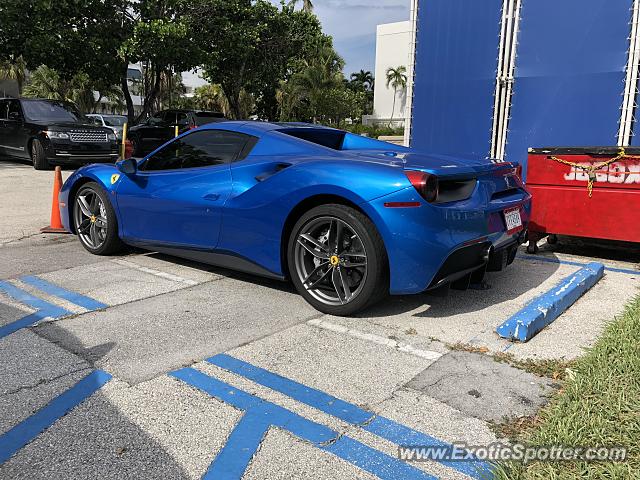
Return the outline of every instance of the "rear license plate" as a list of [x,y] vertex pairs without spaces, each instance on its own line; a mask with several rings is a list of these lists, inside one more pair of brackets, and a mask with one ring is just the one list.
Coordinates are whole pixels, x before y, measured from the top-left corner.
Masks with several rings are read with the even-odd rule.
[[504,215],[507,229],[507,233],[511,234],[517,232],[523,228],[520,210],[518,207],[513,209],[505,210]]

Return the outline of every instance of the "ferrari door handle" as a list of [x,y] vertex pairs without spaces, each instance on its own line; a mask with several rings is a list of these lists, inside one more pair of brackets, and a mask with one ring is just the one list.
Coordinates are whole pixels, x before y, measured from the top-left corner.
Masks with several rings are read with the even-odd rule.
[[208,194],[203,197],[206,200],[212,201],[216,201],[219,199],[220,195],[219,194],[215,194],[211,193],[213,194]]

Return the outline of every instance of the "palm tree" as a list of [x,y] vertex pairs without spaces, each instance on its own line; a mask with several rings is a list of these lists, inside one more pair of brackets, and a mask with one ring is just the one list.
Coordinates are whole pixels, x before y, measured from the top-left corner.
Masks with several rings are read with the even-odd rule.
[[365,71],[361,69],[359,72],[352,73],[350,77],[351,81],[360,84],[367,90],[372,90],[374,85],[374,79],[373,74],[369,71]]
[[395,68],[389,67],[386,71],[386,85],[387,89],[390,85],[394,90],[394,94],[392,111],[390,120],[389,127],[391,127],[395,111],[395,106],[398,89],[405,90],[407,82],[406,70],[406,66],[399,66]]
[[215,111],[223,113],[225,116],[229,116],[230,112],[230,108],[228,100],[221,87],[219,84],[208,84],[198,87],[194,91],[194,99],[198,108],[205,110]]
[[[314,8],[313,4],[311,0],[302,0],[302,11],[306,12],[307,13],[312,13]],[[299,0],[289,0],[289,6],[291,6],[295,7]]]
[[59,74],[54,70],[44,65],[42,65],[31,73],[30,80],[23,90],[23,95],[27,97],[44,98],[55,100],[66,100],[66,87],[63,86]]
[[301,103],[304,98],[305,94],[304,90],[300,84],[293,80],[291,81],[280,80],[279,87],[276,92],[276,98],[279,108],[279,117],[280,121],[290,121],[293,117],[293,112]]
[[[28,83],[24,88],[23,93],[24,97],[41,98],[71,102],[83,113],[94,112],[103,94],[99,94],[97,102],[94,93],[97,89],[93,84],[89,76],[84,73],[78,73],[69,80],[62,79],[57,71],[46,66],[42,65],[32,72]],[[110,92],[113,95],[113,90],[109,87],[103,87],[104,93]]]
[[341,71],[344,65],[344,60],[336,53],[334,49],[325,45],[320,47],[317,53],[310,61],[306,60],[303,62],[304,68],[301,72],[295,75],[291,80],[303,91],[305,96],[309,102],[313,119],[313,123],[317,123],[320,103],[323,96],[328,89],[338,87],[343,84],[343,75]]
[[26,65],[21,55],[15,59],[0,62],[0,79],[15,80],[18,86],[18,91],[21,95],[26,73]]

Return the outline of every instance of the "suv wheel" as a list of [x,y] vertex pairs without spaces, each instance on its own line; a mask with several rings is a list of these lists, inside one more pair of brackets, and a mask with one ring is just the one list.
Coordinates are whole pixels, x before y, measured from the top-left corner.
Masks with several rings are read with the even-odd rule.
[[33,165],[36,170],[49,170],[51,167],[46,157],[46,154],[41,142],[38,139],[34,139],[31,144],[31,157]]

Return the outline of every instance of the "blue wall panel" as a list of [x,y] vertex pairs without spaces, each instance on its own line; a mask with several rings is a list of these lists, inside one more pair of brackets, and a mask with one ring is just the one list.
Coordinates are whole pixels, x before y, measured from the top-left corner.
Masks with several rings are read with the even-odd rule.
[[506,153],[507,160],[525,163],[528,147],[616,145],[623,92],[630,26],[632,0],[523,0],[511,116]]
[[502,0],[421,0],[419,4],[417,34],[411,146],[422,150],[445,153],[460,153],[487,156],[490,150],[492,120]]

